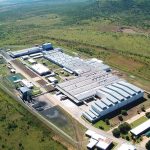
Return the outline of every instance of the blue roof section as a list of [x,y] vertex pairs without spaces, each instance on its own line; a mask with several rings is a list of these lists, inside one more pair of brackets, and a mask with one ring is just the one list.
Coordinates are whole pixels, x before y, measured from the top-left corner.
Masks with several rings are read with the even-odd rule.
[[129,83],[122,81],[121,81],[117,83],[128,87],[138,93],[142,91],[141,89]]
[[83,112],[83,115],[85,115],[87,119],[93,121],[93,119],[90,115],[89,117],[89,114],[86,113],[88,112]]
[[119,88],[114,87],[116,86],[110,85],[106,87],[116,92],[124,97],[128,98],[131,97],[130,95],[121,89]]
[[94,103],[95,104],[90,105],[100,112],[104,111],[98,106]]
[[103,103],[110,107],[114,105],[112,102],[105,98],[106,99],[101,99]]
[[118,99],[111,95],[103,91],[99,90],[100,93],[104,94],[107,98],[109,100],[115,104],[117,104],[119,102]]
[[111,90],[107,88],[102,88],[101,90],[115,97],[116,98],[120,101],[124,101],[126,99],[124,97],[116,92]]
[[96,118],[96,114],[95,116],[92,112],[88,111],[86,113],[92,118]]
[[113,86],[114,86],[121,89],[125,91],[131,95],[133,96],[135,93],[136,95],[135,91],[134,91],[127,87],[117,83],[113,84]]
[[107,107],[102,101],[99,100],[94,103],[104,110],[108,108]]
[[98,117],[99,115],[95,110],[90,107],[90,109],[89,110]]

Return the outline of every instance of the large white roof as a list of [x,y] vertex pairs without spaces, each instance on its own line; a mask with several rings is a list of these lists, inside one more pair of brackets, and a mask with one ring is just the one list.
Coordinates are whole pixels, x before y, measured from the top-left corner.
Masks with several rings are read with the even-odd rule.
[[136,147],[135,146],[130,144],[125,143],[121,145],[117,150],[136,150]]
[[141,134],[141,133],[149,128],[150,128],[150,119],[140,125],[132,129],[130,132],[137,136],[137,135]]
[[24,85],[25,86],[29,88],[32,88],[34,86],[33,83],[25,79],[21,80],[21,81]]
[[99,142],[97,140],[91,138],[90,141],[87,146],[87,147],[91,149]]
[[104,150],[108,148],[112,142],[111,140],[101,135],[96,133],[96,132],[89,130],[87,130],[85,134],[91,137],[90,142],[87,146],[87,147],[92,148],[94,148],[92,147],[96,145],[96,147]]
[[37,63],[39,64],[35,64],[31,66],[33,70],[35,70],[37,73],[42,74],[49,72],[49,69],[45,66],[41,64]]
[[110,146],[110,143],[106,143],[105,141],[101,140],[95,145],[99,148],[105,150]]

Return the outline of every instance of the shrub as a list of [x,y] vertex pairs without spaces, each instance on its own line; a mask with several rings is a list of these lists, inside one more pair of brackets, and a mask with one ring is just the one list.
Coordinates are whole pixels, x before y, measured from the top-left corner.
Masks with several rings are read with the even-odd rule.
[[125,110],[121,110],[121,114],[125,116],[127,115],[127,111]]
[[119,115],[118,118],[120,121],[123,121],[123,119],[122,115]]
[[150,150],[150,139],[146,144],[145,146],[147,150]]
[[144,105],[141,107],[141,111],[144,111],[145,113],[145,106]]
[[100,126],[99,125],[99,129],[104,130],[104,127]]
[[110,125],[109,119],[105,119],[105,123],[108,125]]
[[126,140],[129,141],[130,140],[129,136],[126,136]]
[[118,137],[116,138],[120,137],[120,130],[117,128],[116,128],[112,131],[113,135],[113,136]]
[[13,130],[18,127],[16,123],[12,122],[13,123],[8,123],[7,129],[10,130],[12,129]]
[[124,134],[128,133],[128,132],[131,128],[130,124],[129,124],[125,122],[126,123],[124,123],[120,125],[119,125],[118,129],[119,127],[120,132]]
[[145,114],[147,118],[150,118],[150,112],[148,112]]
[[138,109],[137,113],[140,114],[140,111]]

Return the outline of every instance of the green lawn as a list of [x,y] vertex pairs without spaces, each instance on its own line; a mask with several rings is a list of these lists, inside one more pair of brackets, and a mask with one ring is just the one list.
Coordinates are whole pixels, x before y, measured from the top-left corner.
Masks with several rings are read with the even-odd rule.
[[102,127],[104,131],[106,131],[110,130],[110,126],[106,124],[103,120],[101,120],[97,122],[93,125],[97,128],[98,128]]
[[40,88],[34,86],[34,88],[32,90],[32,96],[35,96],[42,93],[42,90],[41,92]]
[[146,121],[148,120],[148,118],[144,116],[131,123],[131,127],[134,128]]
[[19,104],[13,99],[9,96],[4,91],[0,89],[0,150],[4,149],[13,150],[11,149],[19,150],[23,149],[28,150],[32,149],[35,150],[43,150],[41,149],[48,150],[52,149],[55,150],[63,150],[67,149],[67,148],[52,138],[56,135],[55,134],[52,130],[47,129],[41,122],[37,120],[35,116],[32,115]]

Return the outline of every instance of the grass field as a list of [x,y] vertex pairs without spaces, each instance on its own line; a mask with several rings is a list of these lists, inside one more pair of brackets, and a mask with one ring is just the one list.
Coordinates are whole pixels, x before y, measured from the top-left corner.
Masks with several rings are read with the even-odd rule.
[[[80,1],[65,3],[53,4],[46,2],[35,3],[32,5],[21,5],[13,7],[10,9],[5,9],[0,15],[1,24],[0,27],[0,46],[6,48],[10,48],[11,50],[15,50],[30,47],[35,44],[40,44],[44,42],[50,41],[56,46],[64,47],[69,54],[77,53],[80,56],[88,58],[91,57],[96,57],[103,60],[106,63],[115,69],[120,70],[128,75],[134,75],[136,79],[131,81],[143,88],[150,91],[149,83],[150,85],[150,54],[149,17],[148,15],[149,11],[148,7],[149,3],[145,0],[133,2],[130,7],[132,7],[129,11],[128,3],[121,0],[117,0],[110,5],[106,2],[103,4],[97,4],[90,2],[86,2]],[[51,68],[56,68],[52,64],[46,64]],[[136,8],[140,10],[136,15]],[[124,32],[124,28],[131,32]],[[136,20],[137,26],[135,24],[133,20]],[[127,13],[130,18],[126,18]],[[102,14],[101,10],[105,10]],[[106,9],[110,7],[112,9]],[[92,10],[98,10],[96,12]],[[107,14],[103,13],[107,11]]]
[[110,126],[105,123],[105,121],[101,120],[97,122],[93,125],[97,128],[100,128],[105,131],[106,131],[110,130]]
[[144,116],[131,123],[131,127],[134,128],[148,120],[148,118]]
[[55,136],[54,132],[48,129],[39,121],[32,115],[10,97],[2,90],[0,88],[0,149],[34,149],[38,150],[43,149],[52,149],[63,150],[67,149],[67,148],[58,142],[53,139]]

